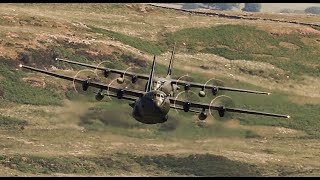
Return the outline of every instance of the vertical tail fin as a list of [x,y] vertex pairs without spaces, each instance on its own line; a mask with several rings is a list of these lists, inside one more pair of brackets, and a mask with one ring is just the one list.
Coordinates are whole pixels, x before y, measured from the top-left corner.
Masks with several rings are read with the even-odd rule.
[[154,55],[154,57],[150,73],[148,81],[145,88],[145,92],[147,92],[151,91],[151,90],[153,83],[153,77],[155,65],[155,61],[156,57]]
[[167,73],[167,76],[170,76],[172,73],[173,60],[174,56],[176,43],[175,42],[171,56],[169,65]]

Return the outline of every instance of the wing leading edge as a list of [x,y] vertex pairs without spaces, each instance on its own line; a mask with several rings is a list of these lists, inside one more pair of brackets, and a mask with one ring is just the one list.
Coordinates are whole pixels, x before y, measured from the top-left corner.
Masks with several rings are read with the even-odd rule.
[[133,76],[137,76],[136,77],[141,79],[148,80],[149,78],[149,76],[144,74],[136,74],[126,71],[116,69],[101,67],[88,64],[74,61],[68,60],[66,59],[56,58],[57,61],[67,62],[68,63],[82,66],[94,69],[103,70],[101,71],[108,70],[108,72],[122,75],[124,74],[131,77]]
[[124,89],[118,88],[101,83],[97,82],[91,82],[90,80],[86,79],[75,78],[73,77],[68,76],[55,73],[43,70],[28,66],[24,65],[20,65],[21,68],[23,68],[38,72],[42,73],[56,77],[63,79],[80,83],[84,86],[90,87],[89,86],[97,88],[101,90],[105,90],[110,91],[116,93],[118,98],[122,98],[124,94],[125,95],[128,95],[136,97],[142,97],[144,94],[144,92],[142,91],[130,89]]
[[[220,106],[212,105],[204,103],[195,102],[183,101],[177,100],[173,98],[170,98],[170,103],[175,105],[171,106],[171,108],[175,108],[180,110],[184,110],[186,112],[190,110],[191,111],[200,112],[198,111],[192,110],[189,108],[195,108],[202,109],[202,111],[207,110],[205,109],[216,110],[219,112],[219,115],[221,112],[223,117],[224,112],[230,112],[241,113],[250,114],[267,116],[285,118],[290,118],[290,116],[289,115],[285,115],[272,113],[257,111],[249,110],[245,109],[235,108]],[[179,104],[180,108],[176,108],[178,107]]]

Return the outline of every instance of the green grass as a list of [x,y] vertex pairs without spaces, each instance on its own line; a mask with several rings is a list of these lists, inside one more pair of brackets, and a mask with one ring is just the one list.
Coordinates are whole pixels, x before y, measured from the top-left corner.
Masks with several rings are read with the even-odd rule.
[[100,33],[109,37],[111,37],[125,44],[129,45],[142,51],[146,53],[151,54],[158,55],[164,52],[163,48],[156,44],[158,42],[151,42],[135,37],[129,36],[116,32],[100,28],[92,26],[87,26],[90,27],[90,32],[99,33]]
[[320,118],[318,110],[320,109],[320,105],[314,105],[308,104],[304,105],[300,105],[293,103],[288,100],[288,95],[278,92],[273,92],[273,94],[269,96],[262,96],[258,98],[253,98],[246,94],[239,96],[232,96],[238,107],[255,110],[275,113],[282,114],[287,114],[292,117],[289,119],[276,118],[260,116],[248,115],[239,114],[235,115],[239,120],[242,124],[251,125],[261,125],[274,126],[285,127],[304,131],[308,134],[316,138],[320,138],[319,128],[320,124],[319,120]]
[[0,116],[0,126],[1,128],[6,127],[6,128],[11,127],[20,126],[27,125],[28,123],[27,121],[12,117]]
[[85,174],[94,173],[97,167],[88,160],[83,158],[69,157],[56,157],[38,156],[23,154],[18,154],[11,156],[0,156],[0,163],[9,168],[18,170],[25,173],[32,173],[34,174],[39,173],[46,174],[58,172],[61,173],[74,173]]
[[117,11],[120,9],[122,9],[126,7],[121,3],[90,3],[86,4],[70,3],[60,4],[62,3],[20,3],[14,5],[18,7],[20,6],[21,7],[28,8],[26,7],[32,8],[47,9],[45,8],[52,9],[57,9],[61,11],[65,11],[64,10],[68,11],[71,9],[74,11],[79,11],[90,12],[95,11],[93,12],[98,12],[102,13],[106,11]]
[[311,26],[312,28],[317,30],[320,31],[320,27],[318,26]]
[[[302,42],[303,37],[315,38],[320,36],[318,35],[301,35],[296,33],[285,35],[273,35],[265,31],[257,29],[253,26],[235,25],[223,25],[207,28],[189,28],[180,30],[171,34],[167,34],[167,38],[166,40],[167,44],[171,44],[175,42],[178,44],[177,49],[183,49],[182,43],[186,43],[186,47],[190,53],[203,52],[216,54],[232,60],[241,59],[264,62],[268,62],[291,73],[298,75],[305,74],[316,76],[320,75],[319,68],[309,65],[314,63],[317,64],[317,59],[320,55],[319,46],[313,46],[307,45]],[[293,44],[299,49],[294,49],[280,46],[279,42],[284,42]],[[288,58],[287,61],[282,60],[283,57]],[[255,56],[255,54],[261,55],[263,56]]]
[[54,173],[73,174],[105,174],[112,175],[121,173],[122,174],[128,174],[132,173],[147,174],[153,176],[159,175],[188,176],[261,176],[261,172],[256,165],[249,164],[238,161],[231,160],[225,157],[208,154],[192,154],[188,156],[160,155],[140,155],[128,153],[118,153],[110,155],[88,156],[77,156],[73,157],[57,156],[47,156],[23,154],[1,155],[0,158],[0,163],[6,167],[20,171],[24,173],[39,174],[50,174]]
[[155,166],[160,169],[167,171],[171,171],[179,174],[195,176],[240,176],[261,176],[261,173],[257,166],[236,161],[229,160],[229,159],[221,156],[217,156],[209,154],[193,154],[188,156],[182,157],[177,157],[172,155],[166,154],[168,155],[154,156],[150,156],[138,157],[136,161],[142,166],[146,168],[150,168],[147,166]]
[[23,104],[44,105],[61,105],[62,103],[62,97],[57,93],[49,86],[44,89],[36,87],[33,87],[28,83],[21,80],[25,72],[14,70],[9,67],[9,66],[2,64],[0,66],[0,75],[4,77],[4,78],[5,79],[1,80],[0,88],[2,89],[3,93],[3,98],[10,101]]

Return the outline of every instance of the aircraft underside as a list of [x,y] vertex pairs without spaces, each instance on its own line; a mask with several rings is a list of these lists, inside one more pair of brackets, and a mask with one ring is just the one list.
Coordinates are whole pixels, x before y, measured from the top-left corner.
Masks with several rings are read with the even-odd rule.
[[136,101],[134,107],[133,106],[132,116],[138,121],[145,124],[152,124],[163,123],[167,121],[168,120],[168,116],[166,112],[163,112],[156,107],[153,103],[147,104],[142,104],[141,101]]

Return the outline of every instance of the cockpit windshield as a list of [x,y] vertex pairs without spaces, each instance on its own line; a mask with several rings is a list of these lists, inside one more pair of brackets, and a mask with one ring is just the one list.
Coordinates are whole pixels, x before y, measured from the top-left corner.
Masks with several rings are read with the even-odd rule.
[[161,81],[157,81],[155,86],[155,90],[158,90],[161,86],[163,83]]
[[161,104],[165,99],[165,95],[161,93],[157,93],[156,95],[155,93],[156,98],[160,100]]

